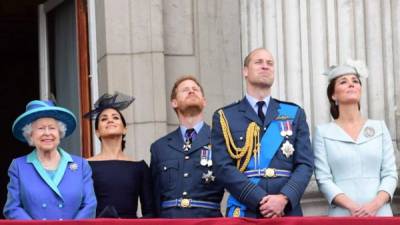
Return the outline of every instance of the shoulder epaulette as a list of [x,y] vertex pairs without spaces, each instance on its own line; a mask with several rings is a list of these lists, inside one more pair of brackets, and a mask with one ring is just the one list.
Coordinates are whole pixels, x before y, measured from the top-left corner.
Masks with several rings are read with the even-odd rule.
[[284,101],[276,99],[273,99],[276,101],[280,103],[285,104],[291,105],[301,108],[298,104],[292,102]]
[[240,103],[241,100],[236,100],[238,101],[235,101],[218,109],[217,111],[221,109],[226,109],[236,105]]

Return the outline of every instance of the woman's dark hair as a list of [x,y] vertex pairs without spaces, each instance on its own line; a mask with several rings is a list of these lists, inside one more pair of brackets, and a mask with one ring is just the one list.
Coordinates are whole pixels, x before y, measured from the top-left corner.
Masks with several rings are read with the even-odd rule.
[[[104,110],[109,109],[114,109],[119,114],[122,121],[124,127],[126,127],[126,122],[124,117],[121,112],[117,109],[113,108],[105,108],[101,110],[97,115],[95,119],[95,130],[98,130],[99,120],[100,116]],[[122,152],[125,148],[126,141],[125,140],[125,135],[123,135],[122,138],[121,146],[122,150]],[[101,137],[99,137],[100,142],[101,141]]]
[[[335,78],[330,81],[328,86],[327,89],[327,95],[330,105],[330,112],[333,119],[337,119],[339,116],[339,107],[340,106],[336,105],[336,102],[332,97],[335,91],[335,85],[337,80],[340,76]],[[358,78],[360,85],[362,85],[361,82],[361,81],[358,76],[356,77]],[[360,103],[358,103],[358,108],[360,111]]]

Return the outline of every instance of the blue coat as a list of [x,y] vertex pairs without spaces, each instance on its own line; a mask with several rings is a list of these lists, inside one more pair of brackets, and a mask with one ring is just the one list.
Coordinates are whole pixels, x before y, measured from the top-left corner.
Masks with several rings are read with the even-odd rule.
[[28,155],[17,158],[13,160],[9,168],[8,174],[10,178],[8,186],[8,192],[7,201],[4,207],[4,216],[8,219],[29,219],[54,220],[94,218],[97,204],[94,192],[91,174],[91,169],[86,160],[80,157],[71,155],[64,151],[59,149],[62,159],[56,172],[52,180],[37,159],[35,150]]
[[[373,200],[379,191],[385,191],[393,200],[393,194],[397,185],[398,176],[395,161],[395,155],[392,140],[384,121],[372,120],[367,120],[360,133],[357,140],[353,140],[345,131],[334,122],[320,125],[317,127],[313,141],[313,145],[315,157],[315,170],[316,178],[319,188],[330,204],[328,214],[332,216],[350,216],[349,210],[333,204],[334,198],[339,194],[344,194],[358,204],[365,204]],[[376,212],[378,216],[392,216],[392,211],[388,202]]]
[[[298,216],[302,215],[300,200],[309,182],[311,176],[313,172],[314,160],[309,137],[309,130],[303,109],[293,103],[281,102],[297,107],[297,112],[292,123],[293,135],[288,139],[293,145],[295,150],[292,156],[286,157],[279,148],[272,158],[269,167],[284,170],[289,170],[293,174],[289,177],[261,178],[258,184],[254,184],[243,174],[236,167],[235,162],[228,153],[224,137],[221,128],[219,112],[214,112],[212,135],[211,139],[216,175],[223,182],[225,187],[236,199],[247,207],[246,217],[260,217],[259,210],[259,203],[263,197],[269,194],[277,194],[281,193],[287,196],[289,201],[285,209],[285,215],[290,216]],[[271,98],[268,106],[264,124],[259,118],[253,109],[245,98],[240,101],[222,108],[229,125],[232,136],[237,146],[242,147],[246,141],[246,129],[251,122],[256,122],[261,129],[260,139],[272,121],[277,119],[281,101]]]
[[[196,200],[207,201],[216,203],[220,203],[222,199],[224,191],[223,187],[215,182],[207,183],[202,178],[203,174],[207,173],[208,169],[212,169],[200,165],[200,153],[204,146],[208,146],[210,142],[210,128],[205,122],[196,138],[193,141],[191,149],[187,152],[183,151],[184,142],[179,128],[156,141],[151,146],[151,163],[150,165],[152,173],[156,211],[159,217],[179,218],[186,217],[215,217],[222,216],[220,210],[200,208],[173,208],[161,209],[161,201],[183,198],[190,198]],[[216,180],[220,179],[216,176]]]

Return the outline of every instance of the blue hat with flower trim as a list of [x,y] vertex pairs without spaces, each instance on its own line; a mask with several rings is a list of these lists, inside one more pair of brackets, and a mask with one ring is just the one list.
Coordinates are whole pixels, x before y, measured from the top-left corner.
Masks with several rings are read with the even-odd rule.
[[65,137],[69,136],[75,130],[76,126],[76,118],[72,112],[64,108],[56,106],[52,101],[48,100],[33,100],[26,105],[26,111],[17,118],[14,122],[12,128],[12,133],[18,140],[22,142],[27,142],[23,134],[23,129],[26,125],[35,121],[41,118],[53,118],[64,123],[66,126],[66,132]]

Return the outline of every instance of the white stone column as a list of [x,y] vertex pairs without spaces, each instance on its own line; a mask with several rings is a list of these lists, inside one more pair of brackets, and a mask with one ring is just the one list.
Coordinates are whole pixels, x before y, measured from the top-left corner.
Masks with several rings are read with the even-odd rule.
[[[230,103],[241,98],[243,91],[243,87],[241,71],[241,62],[239,1],[225,0],[213,1],[215,0],[194,0],[190,1],[182,0],[163,0],[164,7],[163,11],[164,19],[166,84],[167,96],[169,97],[172,86],[176,79],[181,76],[190,74],[198,78],[204,88],[207,105],[205,111],[205,119],[207,123],[211,124],[212,113],[218,108]],[[177,128],[178,122],[175,113],[169,105],[169,98],[167,98],[168,130],[170,131]]]
[[108,93],[119,91],[136,97],[135,101],[130,107],[123,111],[128,124],[127,145],[125,151],[135,159],[149,161],[149,146],[155,139],[166,132],[165,82],[163,44],[162,0],[96,0],[97,20],[99,79],[99,94]]

